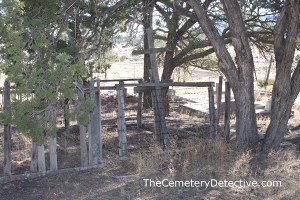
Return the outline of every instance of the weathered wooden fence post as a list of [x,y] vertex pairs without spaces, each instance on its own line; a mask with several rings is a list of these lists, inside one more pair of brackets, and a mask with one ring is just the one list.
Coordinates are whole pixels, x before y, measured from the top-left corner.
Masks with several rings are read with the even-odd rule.
[[128,150],[127,143],[126,132],[127,132],[126,128],[125,113],[124,92],[124,82],[122,81],[120,81],[118,86],[117,89],[118,108],[118,115],[117,119],[118,129],[119,147],[119,157],[122,161],[123,160],[127,159]]
[[101,103],[100,86],[100,81],[101,80],[97,79],[97,83],[96,100],[97,117],[97,131],[98,135],[99,149],[99,153],[98,157],[99,161],[99,164],[102,164],[102,158],[103,154],[102,145],[102,134],[101,117]]
[[230,141],[230,123],[231,107],[230,109],[231,101],[231,97],[230,86],[229,82],[225,82],[225,103],[224,120],[224,133],[225,137],[228,142]]
[[38,158],[38,170],[41,174],[45,175],[46,170],[45,157],[44,144],[37,144]]
[[209,109],[210,125],[210,137],[213,139],[215,139],[217,135],[217,128],[216,117],[214,101],[214,91],[213,86],[212,86],[208,88],[209,102]]
[[97,125],[98,124],[97,119],[98,121],[97,112],[97,107],[95,97],[94,81],[92,77],[90,79],[90,99],[94,104],[95,106],[93,110],[90,114],[89,134],[89,165],[92,166],[97,166],[100,164],[99,161],[99,155],[100,147],[99,142],[100,142],[98,130]]
[[84,168],[88,167],[88,157],[89,159],[87,148],[86,136],[87,134],[86,127],[84,125],[80,124],[79,126],[80,134],[80,143],[81,159],[81,167]]
[[221,76],[219,76],[219,82],[217,86],[216,85],[217,91],[217,124],[219,125],[220,118],[221,114],[221,109],[222,93],[223,77]]
[[[49,144],[50,164],[50,170],[52,171],[56,171],[58,169],[57,160],[57,137],[56,132],[54,135],[50,136],[49,140]],[[52,127],[56,127],[56,123],[57,117],[56,108],[54,107],[52,107],[48,114],[49,116],[50,122]]]
[[49,140],[49,144],[50,158],[50,170],[52,171],[56,171],[58,169],[57,162],[57,139],[56,134],[55,136],[51,136]]
[[[169,143],[169,134],[168,130],[166,126],[165,115],[165,111],[164,104],[162,96],[162,90],[160,86],[156,86],[154,91],[152,92],[153,98],[152,97],[155,119],[155,130],[157,138],[162,145],[164,150],[168,147]],[[151,81],[155,83],[160,83],[159,76],[157,62],[155,53],[151,53],[152,48],[153,50],[154,48],[153,28],[153,26],[146,29],[147,34],[147,38],[149,47],[149,52],[151,64],[151,70],[152,72],[151,77]]]
[[138,102],[137,117],[137,125],[140,129],[143,125],[142,117],[143,101],[143,94],[144,93],[140,92],[138,94]]
[[31,157],[31,164],[30,168],[31,172],[37,172],[38,170],[38,152],[37,143],[33,141],[32,142]]
[[[87,130],[86,125],[83,125],[80,121],[79,123],[79,128],[80,140],[80,144],[81,166],[83,169],[88,167],[89,162],[88,161],[89,157],[88,152],[88,148],[86,139],[87,137]],[[82,79],[78,80],[80,81],[77,85],[77,91],[79,102],[79,106],[82,105],[83,102],[85,98],[85,93]],[[81,112],[83,112],[82,110]]]
[[[7,122],[5,122],[4,127],[4,170],[3,168],[4,175],[11,175],[11,125]],[[6,79],[4,85],[3,97],[3,101],[4,105],[3,106],[4,112],[6,115],[10,115],[10,84]]]

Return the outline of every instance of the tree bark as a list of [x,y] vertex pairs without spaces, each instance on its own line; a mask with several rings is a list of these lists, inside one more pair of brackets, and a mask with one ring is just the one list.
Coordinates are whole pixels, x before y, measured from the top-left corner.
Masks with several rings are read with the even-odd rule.
[[198,20],[204,32],[210,41],[214,49],[219,62],[219,67],[229,82],[232,88],[234,94],[237,107],[236,112],[236,130],[238,142],[240,144],[250,144],[257,143],[258,139],[257,127],[254,102],[254,80],[253,76],[254,66],[253,58],[244,23],[239,5],[236,0],[222,0],[222,2],[226,17],[228,21],[230,29],[232,44],[236,54],[235,63],[234,61],[225,45],[226,43],[219,33],[203,7],[197,0],[188,0],[188,2],[194,10]]
[[299,28],[300,2],[299,0],[291,1],[292,0],[287,0],[285,6],[282,10],[277,21],[274,32],[274,48],[276,64],[276,77],[272,93],[271,119],[264,141],[265,145],[264,150],[276,149],[280,147],[280,144],[283,140],[284,136],[288,131],[287,125],[293,104],[300,90],[300,65],[299,61],[292,75],[292,66],[295,53],[296,43]]
[[[153,14],[153,3],[151,3],[151,0],[145,0],[144,2],[143,0],[144,6],[144,10],[143,14],[144,20],[143,18],[144,36],[144,50],[149,49],[147,30],[148,28],[152,26]],[[150,54],[144,54],[144,82],[150,82],[150,71],[151,67]],[[145,92],[144,93],[143,102],[143,106],[144,108],[148,108],[152,107],[152,104],[151,91],[147,91]]]

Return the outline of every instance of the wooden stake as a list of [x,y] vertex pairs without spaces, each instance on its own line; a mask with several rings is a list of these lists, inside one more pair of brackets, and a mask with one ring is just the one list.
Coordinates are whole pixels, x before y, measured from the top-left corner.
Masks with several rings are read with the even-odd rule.
[[127,147],[126,129],[125,112],[124,93],[124,83],[125,82],[121,81],[119,83],[119,88],[117,89],[118,107],[118,115],[117,119],[118,127],[119,148],[119,157],[122,161],[123,160],[127,159],[128,148]]
[[57,162],[57,137],[55,136],[51,137],[50,137],[49,141],[50,157],[50,170],[52,171],[56,171],[58,169]]
[[213,87],[209,87],[208,89],[209,101],[209,109],[210,125],[210,137],[213,139],[215,139],[217,135],[217,128],[216,117],[214,101],[214,92]]
[[97,139],[99,143],[98,142],[99,148],[99,154],[98,158],[99,160],[99,164],[103,163],[102,162],[103,151],[102,148],[102,134],[101,117],[101,105],[100,88],[100,81],[101,80],[97,79],[97,83],[96,100],[97,116],[97,133],[98,138]]
[[230,106],[231,102],[231,97],[230,86],[229,82],[225,82],[225,105],[224,122],[224,133],[225,137],[228,142],[230,141],[230,118],[231,110]]
[[31,172],[37,172],[38,170],[38,152],[37,145],[33,140],[32,142],[31,158],[31,164],[30,168]]
[[[154,92],[152,92],[153,98],[153,104],[155,119],[155,129],[157,138],[162,145],[164,150],[165,149],[166,149],[169,143],[169,133],[166,126],[165,115],[165,111],[161,88],[156,86]],[[151,76],[152,82],[156,83],[160,82],[157,62],[155,54],[150,54],[151,68],[152,75]],[[151,27],[150,27],[146,29],[149,48],[150,49],[154,48],[153,28]]]
[[219,125],[220,118],[221,112],[221,107],[222,93],[222,89],[223,77],[221,76],[219,76],[219,82],[217,86],[215,87],[218,88],[217,91],[217,124]]
[[99,148],[100,150],[99,142],[100,142],[98,129],[97,126],[98,126],[97,107],[95,100],[94,82],[93,78],[90,78],[90,99],[94,104],[95,106],[93,110],[90,114],[90,130],[89,138],[89,162],[90,166],[95,166],[99,165]]
[[140,129],[141,128],[143,123],[142,118],[143,101],[143,93],[141,92],[139,93],[138,94],[138,102],[137,117],[137,125]]
[[37,145],[38,157],[38,171],[42,174],[44,175],[46,171],[45,158],[44,144],[39,144]]
[[81,158],[81,167],[84,168],[88,167],[88,158],[89,158],[87,149],[86,134],[86,127],[84,125],[80,124],[79,126],[80,132],[80,142]]

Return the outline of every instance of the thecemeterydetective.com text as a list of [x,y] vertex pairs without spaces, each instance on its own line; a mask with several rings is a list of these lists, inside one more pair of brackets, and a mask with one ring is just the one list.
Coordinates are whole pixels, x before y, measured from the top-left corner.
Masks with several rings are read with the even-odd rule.
[[144,188],[145,187],[158,187],[171,188],[176,187],[197,188],[204,188],[206,189],[210,187],[213,188],[218,187],[222,188],[231,187],[243,188],[248,187],[282,187],[282,182],[280,181],[275,181],[265,180],[261,181],[251,180],[221,180],[211,179],[206,181],[192,180],[171,180],[167,179],[157,180],[147,179],[143,179]]

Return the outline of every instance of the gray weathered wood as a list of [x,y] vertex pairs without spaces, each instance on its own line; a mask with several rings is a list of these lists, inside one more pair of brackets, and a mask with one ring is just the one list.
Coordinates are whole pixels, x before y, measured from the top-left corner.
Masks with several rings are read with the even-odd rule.
[[139,78],[141,79],[119,79],[105,80],[100,80],[100,82],[117,82],[124,81],[122,82],[129,81],[141,81],[144,79]]
[[143,124],[142,117],[143,101],[143,93],[141,92],[139,93],[138,94],[138,102],[137,117],[137,126],[141,128]]
[[231,97],[230,86],[229,82],[225,82],[225,104],[224,121],[224,133],[225,137],[228,142],[230,141],[230,118],[231,110],[230,105]]
[[50,159],[50,170],[54,171],[58,169],[57,162],[57,137],[55,136],[51,137],[50,136],[49,143]]
[[219,76],[219,80],[218,87],[216,87],[217,89],[217,124],[219,124],[221,112],[221,107],[222,93],[223,77],[221,76]]
[[86,131],[86,127],[84,125],[80,124],[79,126],[80,136],[80,143],[81,159],[81,167],[84,168],[88,167],[88,157],[89,159],[87,148],[87,143],[86,138],[87,134]]
[[[5,123],[4,126],[4,134],[3,132],[4,140],[4,150],[3,148],[4,154],[4,170],[3,168],[4,175],[11,175],[11,126],[9,123]],[[10,111],[9,107],[10,103],[10,83],[6,80],[4,83],[3,104],[4,103],[3,107],[5,115],[10,115]]]
[[99,148],[100,150],[99,142],[100,142],[98,130],[97,126],[98,124],[97,109],[95,97],[94,82],[93,78],[90,78],[90,100],[93,102],[95,106],[93,110],[90,114],[90,120],[89,147],[89,165],[92,166],[96,166],[100,164],[99,161]]
[[[162,145],[163,145],[163,149],[166,149],[169,143],[169,134],[168,130],[166,126],[165,115],[165,111],[161,88],[160,86],[156,86],[154,91],[152,92],[153,96],[153,103],[155,123],[155,129],[157,138]],[[151,76],[151,81],[157,84],[158,83],[160,82],[157,63],[156,56],[155,54],[150,54],[151,68],[152,75]],[[149,49],[154,48],[153,28],[150,25],[150,27],[146,29],[149,48]]]
[[[79,124],[80,142],[81,163],[81,168],[83,168],[83,169],[88,167],[89,163],[88,147],[87,142],[87,129],[85,125],[81,124]],[[83,83],[82,79],[80,79],[77,85],[78,89],[77,91],[80,102],[79,100],[79,106],[84,102],[82,102],[85,97],[84,89],[83,87]],[[83,114],[82,112],[81,114]]]
[[33,172],[37,172],[38,170],[38,152],[37,145],[33,140],[32,142],[31,157],[31,162],[30,171]]
[[127,141],[126,134],[127,134],[125,116],[125,109],[124,96],[123,91],[124,93],[124,87],[122,86],[123,82],[121,80],[119,84],[120,85],[117,91],[118,107],[118,115],[117,119],[118,129],[119,149],[119,158],[122,160],[127,159],[128,149],[127,145]]
[[210,125],[210,137],[213,139],[215,139],[217,135],[217,128],[216,117],[214,101],[214,92],[213,87],[209,87],[208,89],[209,101],[209,109]]
[[138,85],[140,86],[134,87],[134,92],[136,93],[143,92],[156,89],[154,88],[156,87],[167,87],[171,86],[182,87],[209,87],[214,86],[215,83],[213,82],[180,82],[164,83],[158,82],[160,83],[145,83]]
[[103,146],[102,143],[103,142],[102,139],[103,136],[102,135],[101,116],[101,105],[100,88],[100,81],[101,80],[97,79],[97,83],[96,98],[97,117],[97,125],[98,139],[97,137],[99,144],[99,153],[98,157],[99,161],[99,164],[102,164],[103,151],[102,146]]
[[38,169],[39,173],[40,173],[44,175],[46,171],[45,157],[44,144],[37,144],[38,158]]

